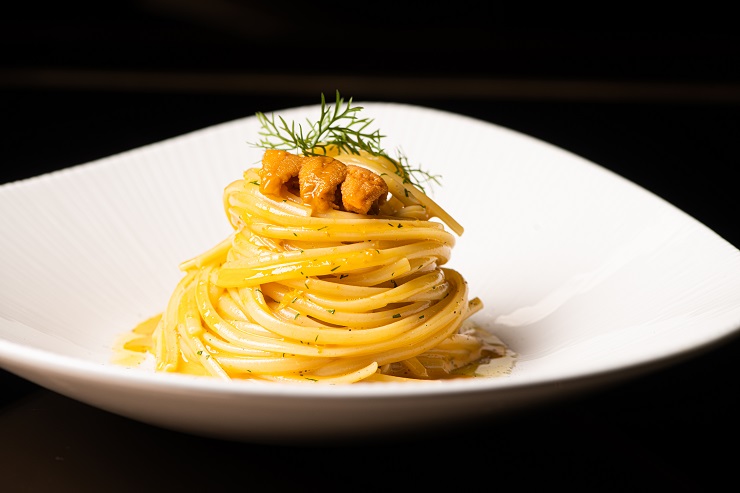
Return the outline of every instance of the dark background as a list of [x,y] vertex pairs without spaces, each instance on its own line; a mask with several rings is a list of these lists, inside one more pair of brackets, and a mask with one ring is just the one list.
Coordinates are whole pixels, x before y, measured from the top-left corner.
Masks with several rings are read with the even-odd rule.
[[[730,13],[702,3],[684,11],[623,4],[600,5],[599,10],[467,2],[402,3],[290,2],[141,0],[130,2],[29,2],[24,8],[5,7],[0,19],[0,114],[2,118],[2,183],[82,163],[236,118],[319,101],[319,94],[337,91],[358,101],[404,102],[457,112],[515,129],[572,151],[622,175],[673,203],[738,247],[737,154],[740,108],[740,36]],[[382,442],[292,447],[233,443],[188,436],[146,426],[78,403],[7,373],[0,373],[0,471],[10,491],[129,491],[154,486],[219,488],[225,484],[214,471],[231,471],[236,484],[299,487],[308,483],[326,489],[390,489],[396,478],[411,488],[525,488],[531,486],[606,491],[649,490],[706,491],[733,478],[736,459],[740,343],[735,338],[676,365],[617,386],[531,410],[501,421],[461,424],[423,436],[402,436]]]

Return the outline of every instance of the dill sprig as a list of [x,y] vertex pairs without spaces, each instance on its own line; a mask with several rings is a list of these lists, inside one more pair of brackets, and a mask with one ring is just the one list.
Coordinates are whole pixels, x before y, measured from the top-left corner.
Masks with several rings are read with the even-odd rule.
[[399,152],[399,158],[392,158],[381,146],[382,135],[379,130],[370,128],[374,119],[361,117],[357,114],[362,111],[363,106],[353,106],[352,98],[346,101],[337,90],[334,106],[327,105],[324,93],[321,94],[320,116],[317,121],[306,120],[306,129],[299,123],[286,121],[282,116],[268,115],[257,111],[256,116],[261,126],[259,133],[261,139],[252,145],[257,147],[290,151],[297,151],[306,156],[326,155],[328,147],[336,147],[344,153],[359,155],[363,151],[371,155],[387,158],[395,167],[395,173],[402,178],[405,183],[409,183],[423,190],[423,185],[414,178],[420,176],[425,183],[434,182],[440,184],[439,175],[433,175],[418,167],[411,167],[406,156]]

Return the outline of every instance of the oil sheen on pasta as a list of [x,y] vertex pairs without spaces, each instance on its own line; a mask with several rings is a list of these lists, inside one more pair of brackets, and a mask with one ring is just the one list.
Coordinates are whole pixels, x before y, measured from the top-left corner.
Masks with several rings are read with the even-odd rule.
[[505,374],[514,365],[514,355],[498,338],[472,323],[471,316],[484,308],[478,297],[469,298],[467,282],[458,271],[445,267],[463,227],[427,195],[395,172],[397,167],[386,158],[365,153],[347,154],[328,146],[325,156],[304,157],[284,151],[265,151],[261,166],[245,169],[243,176],[224,187],[223,210],[234,232],[211,249],[179,265],[184,274],[161,313],[141,323],[120,340],[114,359],[121,365],[134,366],[153,358],[156,371],[182,373],[228,379],[339,384],[346,383],[397,381],[429,381]]

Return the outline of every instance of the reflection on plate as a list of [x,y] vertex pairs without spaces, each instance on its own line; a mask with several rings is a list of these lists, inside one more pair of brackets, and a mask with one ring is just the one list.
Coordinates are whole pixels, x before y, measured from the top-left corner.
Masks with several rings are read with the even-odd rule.
[[[434,187],[429,194],[463,224],[465,231],[456,244],[450,264],[467,278],[471,296],[479,296],[486,308],[474,320],[495,333],[518,355],[514,371],[503,376],[427,383],[328,386],[229,382],[125,368],[110,363],[116,339],[142,320],[161,311],[180,275],[178,263],[210,247],[230,232],[220,201],[223,188],[260,159],[262,152],[249,146],[259,128],[255,117],[239,119],[80,166],[0,187],[0,270],[0,365],[6,370],[69,397],[142,422],[194,434],[240,440],[271,442],[360,436],[486,418],[655,369],[727,340],[740,326],[740,256],[738,250],[699,222],[647,191],[593,163],[541,141],[489,123],[428,108],[386,103],[363,104],[385,136],[386,149],[398,149],[426,170],[442,175],[442,185]],[[317,114],[317,105],[277,112],[298,122]]]

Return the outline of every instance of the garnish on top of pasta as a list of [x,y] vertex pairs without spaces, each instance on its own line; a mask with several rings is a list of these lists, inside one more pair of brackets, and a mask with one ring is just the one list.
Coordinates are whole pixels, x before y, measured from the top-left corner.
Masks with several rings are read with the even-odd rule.
[[260,167],[248,167],[241,177],[224,188],[223,206],[234,233],[211,249],[179,265],[184,274],[162,313],[138,325],[123,344],[124,349],[153,354],[157,370],[235,379],[330,383],[435,380],[476,376],[480,367],[510,354],[501,340],[466,321],[483,307],[479,298],[468,299],[468,285],[460,273],[444,266],[463,227],[427,195],[413,179],[415,173],[436,181],[437,177],[410,167],[406,158],[393,159],[380,147],[381,133],[367,130],[373,121],[357,116],[361,108],[343,100],[337,91],[335,106],[327,105],[322,94],[321,117],[308,129],[257,112],[262,127],[260,141],[254,144],[265,149]]

